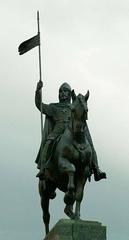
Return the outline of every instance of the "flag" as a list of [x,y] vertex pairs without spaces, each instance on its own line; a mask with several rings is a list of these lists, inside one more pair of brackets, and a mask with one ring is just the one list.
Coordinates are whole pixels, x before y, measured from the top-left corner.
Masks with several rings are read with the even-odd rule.
[[18,48],[19,55],[21,55],[27,52],[33,48],[39,45],[40,44],[40,40],[39,35],[38,33],[37,35],[21,43]]

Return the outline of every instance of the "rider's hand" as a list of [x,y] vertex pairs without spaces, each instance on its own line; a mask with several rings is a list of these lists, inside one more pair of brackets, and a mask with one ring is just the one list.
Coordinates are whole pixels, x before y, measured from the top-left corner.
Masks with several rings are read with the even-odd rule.
[[40,80],[37,84],[37,86],[36,91],[40,91],[43,86],[43,82]]

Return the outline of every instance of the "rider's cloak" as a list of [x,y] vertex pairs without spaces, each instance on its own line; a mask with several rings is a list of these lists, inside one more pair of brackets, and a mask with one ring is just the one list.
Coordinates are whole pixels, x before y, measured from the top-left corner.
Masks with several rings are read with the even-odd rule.
[[52,120],[52,118],[51,118],[46,115],[45,117],[44,124],[42,139],[38,154],[36,158],[35,163],[37,164],[37,168],[40,169],[41,163],[41,159],[40,155],[41,157],[41,152],[42,152],[48,136],[52,131],[54,126],[54,124]]

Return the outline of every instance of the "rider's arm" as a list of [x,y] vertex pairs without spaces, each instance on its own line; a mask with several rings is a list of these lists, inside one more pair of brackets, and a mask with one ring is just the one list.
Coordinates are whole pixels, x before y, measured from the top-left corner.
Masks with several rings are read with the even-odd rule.
[[[42,83],[40,80],[37,85],[37,87],[35,93],[35,104],[37,108],[41,111],[41,93]],[[52,115],[52,104],[46,104],[42,103],[42,110],[43,114],[47,115],[51,117]]]

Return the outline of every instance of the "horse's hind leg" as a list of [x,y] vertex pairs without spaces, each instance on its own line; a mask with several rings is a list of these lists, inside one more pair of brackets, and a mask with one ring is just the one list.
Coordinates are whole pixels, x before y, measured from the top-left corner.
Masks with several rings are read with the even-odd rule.
[[44,195],[41,199],[41,205],[43,212],[43,219],[45,227],[46,235],[49,231],[49,224],[50,220],[49,205],[49,198],[45,196],[44,198]]
[[80,212],[81,202],[80,201],[76,201],[75,214],[75,219],[80,219]]
[[49,205],[49,196],[46,191],[47,190],[43,191],[42,190],[42,181],[40,181],[39,184],[39,191],[41,199],[41,205],[43,213],[43,220],[45,227],[45,229],[46,235],[49,231],[49,224],[50,220]]
[[83,198],[84,188],[86,181],[85,177],[81,177],[83,178],[79,180],[77,184],[76,192],[75,197],[76,202],[75,211],[75,217],[76,219],[80,219],[80,211],[81,203]]

